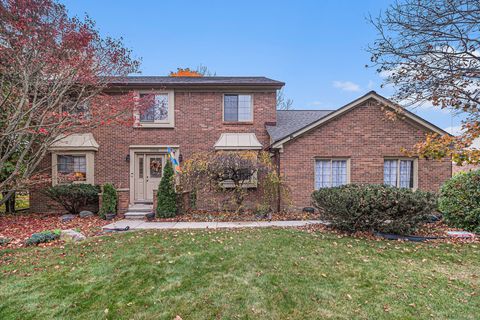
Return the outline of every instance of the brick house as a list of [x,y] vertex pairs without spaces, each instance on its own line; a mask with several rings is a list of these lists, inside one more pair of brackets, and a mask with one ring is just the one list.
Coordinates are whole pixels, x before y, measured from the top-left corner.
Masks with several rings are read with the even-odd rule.
[[[136,122],[132,127],[106,126],[96,128],[92,133],[72,135],[56,143],[42,163],[43,168],[51,171],[53,184],[61,182],[61,175],[74,173],[81,181],[94,184],[114,183],[119,192],[121,213],[142,206],[150,211],[154,192],[161,178],[161,169],[166,159],[167,148],[171,148],[180,162],[197,152],[216,150],[269,150],[275,159],[291,191],[291,205],[296,208],[308,207],[313,189],[349,183],[386,183],[400,187],[417,188],[434,191],[451,175],[451,161],[431,161],[414,158],[406,158],[400,149],[410,147],[430,131],[445,134],[443,130],[407,111],[396,121],[387,119],[384,109],[392,107],[393,103],[373,91],[337,110],[276,111],[276,92],[284,83],[263,77],[149,77],[137,76],[111,82],[110,90],[113,94],[134,90],[138,95],[155,93],[155,103],[143,115],[135,114]],[[30,190],[31,210],[37,212],[55,211],[55,207],[37,190]],[[250,196],[255,199],[255,189]]]

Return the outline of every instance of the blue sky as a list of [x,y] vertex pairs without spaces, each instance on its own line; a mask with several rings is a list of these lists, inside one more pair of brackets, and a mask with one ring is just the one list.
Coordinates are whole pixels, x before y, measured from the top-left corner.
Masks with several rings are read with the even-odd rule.
[[[286,82],[285,94],[294,100],[294,109],[335,109],[373,89],[388,97],[392,89],[380,88],[382,80],[373,68],[366,68],[370,58],[365,48],[375,39],[375,31],[366,19],[370,13],[375,16],[388,7],[389,0],[376,0],[268,1],[231,1],[159,0],[155,1],[63,0],[71,15],[83,16],[86,12],[97,22],[97,26],[103,34],[115,37],[123,37],[126,45],[134,51],[135,56],[142,59],[141,71],[143,75],[165,75],[179,67],[196,67],[203,64],[218,75],[261,75]],[[460,124],[460,119],[446,112],[424,108],[411,110],[442,128],[455,127]]]

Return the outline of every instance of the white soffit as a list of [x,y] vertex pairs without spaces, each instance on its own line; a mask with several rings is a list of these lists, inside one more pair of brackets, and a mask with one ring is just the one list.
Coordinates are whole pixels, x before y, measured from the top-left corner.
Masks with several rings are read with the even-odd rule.
[[213,147],[217,150],[260,150],[263,148],[261,144],[254,133],[222,133],[220,137]]
[[91,133],[84,133],[82,134],[72,134],[61,138],[52,144],[49,150],[66,150],[97,151],[99,147],[99,145],[96,141]]

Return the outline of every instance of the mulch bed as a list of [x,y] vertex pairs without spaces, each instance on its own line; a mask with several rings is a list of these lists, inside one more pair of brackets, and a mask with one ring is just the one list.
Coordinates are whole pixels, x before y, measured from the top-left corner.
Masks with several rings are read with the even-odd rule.
[[[439,239],[427,240],[424,242],[429,243],[480,243],[480,236],[477,235],[475,238],[456,238],[448,237],[447,231],[462,231],[462,230],[450,227],[440,220],[439,222],[429,223],[422,226],[415,234],[419,236],[432,236],[439,237]],[[392,242],[399,241],[403,242],[407,240],[387,240],[381,237],[376,236],[374,232],[366,231],[351,233],[340,231],[326,225],[318,224],[314,224],[302,227],[298,227],[298,229],[308,232],[328,232],[337,234],[340,237],[351,237],[363,239],[368,239],[378,241],[390,241]]]
[[158,222],[220,222],[243,221],[276,221],[299,220],[314,220],[319,219],[319,214],[311,214],[304,212],[296,212],[274,213],[271,218],[261,217],[249,212],[242,213],[228,212],[195,211],[194,211],[171,218],[156,218],[151,221]]
[[[66,222],[61,221],[61,215],[55,214],[19,214],[15,215],[0,215],[0,238],[10,238],[11,242],[5,246],[0,246],[0,250],[6,248],[21,247],[25,246],[24,241],[34,233],[50,230],[61,229],[59,230],[71,229],[78,230],[86,236],[93,236],[101,232],[101,227],[114,222],[104,220],[95,215],[89,217],[81,218],[77,216],[73,220]],[[49,243],[41,244],[38,246],[51,246],[58,245],[61,241],[57,240]]]

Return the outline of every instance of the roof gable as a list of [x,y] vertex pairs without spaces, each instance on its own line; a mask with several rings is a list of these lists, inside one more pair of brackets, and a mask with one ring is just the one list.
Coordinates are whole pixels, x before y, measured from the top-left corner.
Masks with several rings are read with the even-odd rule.
[[[328,122],[329,121],[342,115],[354,108],[361,105],[368,100],[373,98],[382,104],[388,107],[395,108],[400,107],[388,99],[380,95],[374,91],[370,91],[370,92],[361,97],[338,109],[325,115],[317,120],[310,123],[280,139],[272,139],[273,141],[271,148],[281,148],[283,144],[299,136]],[[448,134],[447,132],[429,122],[407,110],[402,108],[406,117],[423,127],[436,133],[443,135]]]

